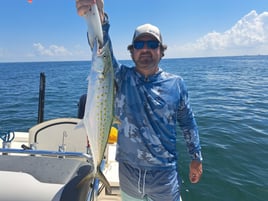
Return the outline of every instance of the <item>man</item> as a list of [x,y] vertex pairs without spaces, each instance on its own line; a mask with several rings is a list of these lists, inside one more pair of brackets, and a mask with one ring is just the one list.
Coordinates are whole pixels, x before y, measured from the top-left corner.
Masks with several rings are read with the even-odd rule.
[[[197,126],[189,103],[187,90],[183,80],[181,77],[163,71],[158,65],[167,47],[163,43],[161,34],[158,28],[150,24],[145,24],[136,28],[131,44],[128,49],[135,64],[132,68],[119,64],[115,59],[111,48],[115,78],[117,89],[115,100],[115,116],[119,119],[118,132],[117,154],[116,158],[119,163],[119,175],[121,191],[121,196],[123,201],[180,201],[180,183],[177,170],[178,160],[178,154],[176,149],[177,127],[179,125],[183,133],[190,156],[192,160],[190,164],[189,178],[192,183],[198,183],[202,174],[202,159]],[[97,3],[101,19],[105,42],[110,41],[108,33],[109,29],[109,23],[104,12],[102,0],[78,0],[76,3],[77,11],[80,16],[84,15],[90,8],[93,3]]]

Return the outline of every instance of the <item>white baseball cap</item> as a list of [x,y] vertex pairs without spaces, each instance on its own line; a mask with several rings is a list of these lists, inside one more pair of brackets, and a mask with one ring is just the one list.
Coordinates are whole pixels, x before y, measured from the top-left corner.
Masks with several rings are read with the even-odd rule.
[[162,38],[159,28],[153,25],[149,24],[144,24],[142,25],[141,25],[136,28],[134,33],[132,42],[134,42],[139,36],[147,34],[147,35],[151,35],[157,39],[161,44],[162,42]]
[[[139,37],[143,35],[150,35],[157,39],[160,43],[163,48],[166,49],[167,47],[167,46],[162,44],[162,36],[160,31],[159,28],[151,24],[148,23],[146,24],[141,25],[136,28],[133,36],[132,43],[132,45],[134,41]],[[133,46],[131,45],[129,45],[128,48],[129,49]]]

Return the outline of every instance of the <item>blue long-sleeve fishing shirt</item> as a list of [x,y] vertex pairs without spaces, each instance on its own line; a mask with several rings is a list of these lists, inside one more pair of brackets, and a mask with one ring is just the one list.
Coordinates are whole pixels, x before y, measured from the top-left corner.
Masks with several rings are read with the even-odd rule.
[[[182,78],[179,76],[165,72],[160,68],[158,72],[153,75],[146,77],[136,71],[134,67],[130,67],[119,64],[113,55],[112,46],[111,51],[115,73],[116,88],[115,107],[115,116],[121,122],[118,126],[118,136],[116,160],[120,162],[124,162],[138,168],[151,169],[155,169],[172,168],[176,167],[178,159],[178,152],[176,148],[177,136],[179,132],[177,128],[181,128],[190,155],[193,160],[202,160],[200,143],[197,125],[189,103],[188,94],[186,87]],[[110,41],[109,33],[109,22],[103,24],[104,42]]]

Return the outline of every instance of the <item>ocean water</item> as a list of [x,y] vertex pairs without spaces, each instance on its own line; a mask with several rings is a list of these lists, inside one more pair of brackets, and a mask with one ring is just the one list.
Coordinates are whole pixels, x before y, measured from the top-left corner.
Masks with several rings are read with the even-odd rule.
[[[268,83],[268,56],[242,56],[237,57],[190,58],[186,59],[165,59],[161,61],[161,67],[167,71],[180,75],[184,78],[188,89],[192,107],[194,111],[199,128],[203,155],[204,159],[203,166],[204,172],[201,181],[197,184],[190,184],[188,177],[189,158],[182,137],[179,143],[180,154],[179,169],[183,182],[181,189],[183,201],[268,201],[268,195]],[[46,62],[24,63],[0,63],[0,133],[10,130],[21,131],[26,131],[37,123],[39,92],[39,76],[42,71],[46,76],[46,84],[44,116],[45,120],[62,117],[76,117],[79,97],[87,91],[87,83],[86,79],[90,68],[90,61],[75,61],[73,62]],[[122,63],[131,65],[133,61],[122,61]]]

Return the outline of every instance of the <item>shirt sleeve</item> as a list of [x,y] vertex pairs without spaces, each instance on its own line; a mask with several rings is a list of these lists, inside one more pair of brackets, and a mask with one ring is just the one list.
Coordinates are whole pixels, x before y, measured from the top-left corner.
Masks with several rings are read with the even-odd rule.
[[181,80],[180,84],[180,88],[181,94],[177,120],[178,120],[180,128],[181,128],[186,144],[187,148],[188,151],[192,160],[196,160],[201,161],[203,160],[202,156],[198,129],[194,115],[190,106],[188,95],[188,92],[183,80]]

